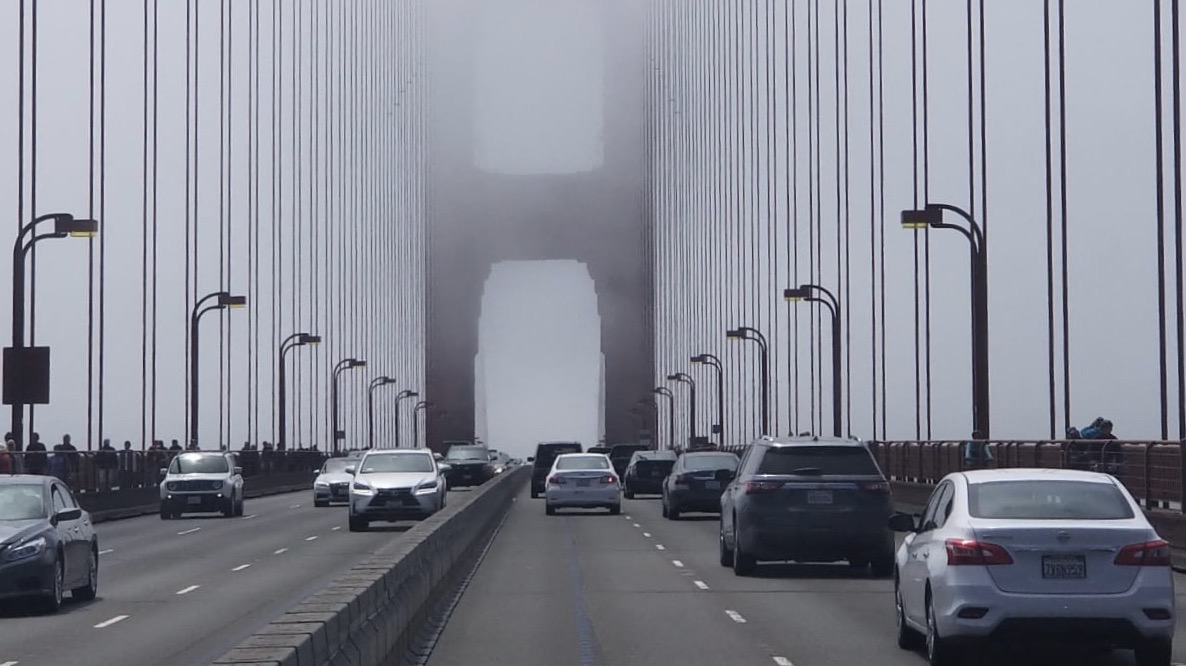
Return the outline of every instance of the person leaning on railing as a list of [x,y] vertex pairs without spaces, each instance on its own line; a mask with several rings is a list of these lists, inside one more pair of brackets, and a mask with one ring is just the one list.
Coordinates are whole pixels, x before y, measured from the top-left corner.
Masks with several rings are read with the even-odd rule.
[[991,467],[994,460],[993,452],[988,445],[978,433],[974,432],[971,440],[965,442],[963,447],[964,453],[963,457],[965,469],[982,469]]

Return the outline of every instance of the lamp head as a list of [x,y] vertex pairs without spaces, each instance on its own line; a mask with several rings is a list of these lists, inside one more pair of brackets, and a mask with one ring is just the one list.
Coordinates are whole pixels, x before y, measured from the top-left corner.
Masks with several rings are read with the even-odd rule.
[[942,214],[942,209],[928,205],[925,209],[903,210],[901,214],[901,224],[903,228],[910,229],[923,229],[935,226],[941,222]]
[[804,299],[809,296],[808,289],[803,286],[795,288],[786,288],[783,292],[784,299],[790,302],[796,302]]
[[668,374],[666,378],[670,381],[678,381],[680,378],[679,373],[671,373],[673,374]]
[[726,331],[726,337],[730,339],[744,339],[744,332],[739,329],[730,329]]
[[306,334],[302,334],[299,340],[299,344],[306,345],[316,345],[321,343],[321,336],[317,335]]
[[367,366],[367,362],[364,360],[350,359],[348,367],[353,368],[363,368]]
[[705,363],[708,359],[703,355],[699,355],[690,357],[690,362],[698,364]]
[[247,297],[240,295],[232,295],[227,292],[221,292],[218,296],[217,306],[231,308],[242,308],[247,306]]
[[86,238],[93,237],[98,231],[98,221],[91,219],[76,219],[73,215],[67,214],[58,214],[53,217],[55,224],[55,233],[58,234]]

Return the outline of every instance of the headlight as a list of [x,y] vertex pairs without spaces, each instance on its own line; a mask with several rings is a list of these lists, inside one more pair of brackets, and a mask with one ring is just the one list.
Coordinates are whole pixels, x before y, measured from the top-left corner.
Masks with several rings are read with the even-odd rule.
[[39,555],[44,551],[47,544],[45,537],[41,536],[9,547],[3,552],[3,560],[9,562],[32,557]]
[[438,483],[435,479],[418,486],[415,490],[415,494],[428,494],[436,491],[438,487]]
[[316,488],[328,488],[330,484],[328,482],[324,481],[315,481],[314,486]]
[[214,490],[219,490],[223,488],[225,484],[224,481],[217,480],[211,482],[211,485]]
[[356,481],[352,486],[352,489],[354,493],[362,495],[374,495],[375,492],[373,488],[361,482]]

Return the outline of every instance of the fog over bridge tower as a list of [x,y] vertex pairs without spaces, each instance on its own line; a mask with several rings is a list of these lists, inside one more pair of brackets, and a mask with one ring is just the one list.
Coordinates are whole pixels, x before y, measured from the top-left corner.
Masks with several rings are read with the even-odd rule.
[[474,358],[478,348],[478,321],[483,286],[492,265],[500,261],[570,259],[585,262],[596,285],[605,367],[606,441],[625,441],[634,437],[636,424],[627,412],[639,397],[649,395],[654,376],[653,295],[650,218],[645,198],[645,14],[640,4],[629,0],[442,0],[432,4],[432,52],[429,66],[433,121],[430,164],[427,395],[452,415],[448,422],[429,421],[428,441],[436,447],[442,440],[469,437],[474,431]]

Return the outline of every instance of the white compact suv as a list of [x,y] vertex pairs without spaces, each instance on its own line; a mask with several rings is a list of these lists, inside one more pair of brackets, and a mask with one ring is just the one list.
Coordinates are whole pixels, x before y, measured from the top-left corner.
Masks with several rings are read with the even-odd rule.
[[179,453],[166,468],[162,468],[161,473],[164,478],[160,484],[160,515],[162,520],[178,517],[183,513],[202,512],[221,512],[227,517],[243,515],[244,503],[242,468],[237,465],[233,454],[225,452],[194,452]]
[[445,507],[447,489],[446,473],[448,465],[437,461],[429,449],[394,449],[368,452],[358,463],[346,469],[355,478],[351,486],[349,512],[349,531],[366,531],[370,521],[392,521],[427,518]]

